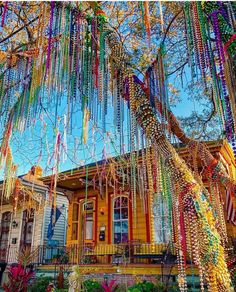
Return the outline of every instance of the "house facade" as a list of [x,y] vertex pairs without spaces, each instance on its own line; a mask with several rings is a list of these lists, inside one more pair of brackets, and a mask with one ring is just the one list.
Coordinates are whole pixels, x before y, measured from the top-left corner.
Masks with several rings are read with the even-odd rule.
[[[35,262],[42,262],[46,260],[47,256],[47,247],[52,245],[57,246],[64,246],[66,241],[67,215],[68,202],[67,197],[60,193],[57,194],[57,208],[60,208],[61,215],[54,227],[54,232],[52,237],[48,240],[48,226],[51,218],[51,206],[48,194],[48,187],[40,180],[42,176],[42,171],[40,167],[36,166],[37,167],[32,167],[28,174],[21,176],[16,179],[15,185],[18,189],[17,197],[12,194],[8,200],[2,199],[0,214],[0,263],[5,264],[15,263],[17,260],[17,255],[23,250],[28,249],[35,252]],[[4,188],[4,181],[1,185],[1,193]]]
[[[176,254],[172,236],[170,231],[171,227],[168,221],[167,205],[159,202],[153,202],[151,210],[148,197],[144,202],[143,196],[139,195],[139,188],[136,193],[135,202],[131,194],[128,172],[125,165],[126,161],[123,158],[123,166],[119,169],[119,163],[115,158],[105,162],[101,161],[81,168],[60,173],[58,177],[57,186],[66,193],[69,200],[67,238],[66,245],[70,264],[93,265],[101,272],[112,272],[117,271],[117,265],[122,264],[123,273],[146,273],[155,274],[160,273],[160,266],[164,260],[167,264],[176,263]],[[232,150],[226,141],[208,142],[207,146],[211,152],[222,164],[232,179],[236,180],[236,167]],[[224,187],[219,183],[217,187],[220,193],[221,203],[223,207],[229,240],[231,249],[236,237],[236,227],[232,217],[228,218],[228,210],[226,205],[227,193]],[[182,146],[177,148],[180,155],[189,165],[193,165],[192,157],[186,147]],[[198,172],[205,173],[201,163],[197,161]],[[210,188],[208,178],[203,176],[206,188]],[[234,208],[236,207],[235,196],[231,194],[232,203]],[[50,176],[43,179],[45,184],[49,184]],[[123,171],[122,176],[116,174]],[[173,273],[177,269],[176,264]],[[130,165],[126,164],[129,170]]]

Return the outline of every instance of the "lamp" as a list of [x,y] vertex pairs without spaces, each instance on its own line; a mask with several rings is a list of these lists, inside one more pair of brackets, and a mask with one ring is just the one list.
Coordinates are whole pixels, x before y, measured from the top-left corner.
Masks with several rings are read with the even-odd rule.
[[105,214],[106,208],[105,207],[101,207],[100,210],[100,214],[103,215]]
[[14,219],[12,223],[12,228],[17,228],[18,226],[18,224]]

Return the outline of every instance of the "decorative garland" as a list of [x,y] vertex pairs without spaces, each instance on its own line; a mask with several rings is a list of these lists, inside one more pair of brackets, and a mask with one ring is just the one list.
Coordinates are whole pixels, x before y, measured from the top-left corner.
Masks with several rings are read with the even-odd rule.
[[[130,168],[130,185],[132,204],[135,211],[136,205],[137,182],[135,178],[139,175],[141,193],[145,208],[152,208],[159,188],[162,192],[160,197],[168,203],[169,224],[170,226],[172,217],[175,223],[172,232],[178,257],[179,284],[181,291],[188,291],[185,271],[187,252],[191,254],[194,264],[198,267],[202,291],[204,290],[203,281],[207,282],[210,291],[230,291],[230,279],[225,259],[224,250],[225,230],[222,222],[217,222],[214,210],[220,203],[217,189],[211,188],[217,194],[216,201],[212,205],[209,199],[210,195],[196,179],[165,136],[165,120],[178,127],[177,121],[170,115],[165,75],[164,48],[159,51],[158,57],[147,72],[145,84],[138,79],[127,67],[128,58],[115,33],[107,28],[106,17],[102,11],[97,8],[94,16],[86,15],[78,8],[51,2],[44,2],[41,8],[43,17],[50,19],[47,24],[39,17],[39,40],[36,48],[23,51],[9,60],[3,58],[3,72],[0,76],[0,112],[6,112],[5,119],[6,128],[1,149],[1,161],[7,160],[7,179],[10,178],[11,161],[8,146],[12,130],[17,129],[23,131],[42,107],[42,102],[59,102],[53,93],[56,92],[61,95],[67,94],[68,109],[65,120],[70,122],[70,126],[65,129],[72,130],[72,112],[75,101],[80,101],[83,114],[83,143],[87,142],[88,120],[92,118],[95,125],[98,121],[100,113],[102,117],[103,131],[106,132],[106,122],[109,82],[113,85],[113,103],[117,110],[115,118],[118,133],[122,134],[124,114],[123,115],[121,98],[125,99],[129,105],[130,139],[131,154],[130,165],[126,165],[127,173]],[[222,110],[228,139],[233,139],[233,132],[230,128],[234,123],[226,88],[225,75],[223,71],[224,53],[216,17],[213,15],[214,31],[216,35],[220,74],[218,79],[215,65],[211,63],[212,50],[209,43],[205,17],[199,3],[188,3],[185,9],[188,35],[189,53],[193,58],[191,63],[198,66],[204,79],[207,74],[207,68],[211,69],[214,91],[218,93],[219,106]],[[197,153],[209,168],[213,178],[222,180],[227,185],[230,181],[228,175],[216,162],[203,145],[199,145]],[[59,130],[55,140],[54,165],[51,188],[55,194],[57,179],[61,139]],[[139,137],[139,130],[146,140],[142,144],[142,163],[144,167],[141,172],[135,153]],[[117,170],[111,169],[115,195],[120,192],[115,174]],[[151,239],[154,242],[154,218],[150,215]],[[86,168],[86,197],[88,189],[88,168]],[[42,42],[46,28],[49,32],[46,42]],[[157,118],[157,109],[161,114],[161,124]],[[10,184],[7,183],[7,197],[10,193]],[[13,98],[15,92],[19,92],[17,99]],[[103,175],[108,179],[108,175],[105,171]],[[231,44],[227,44],[227,48],[231,48]],[[220,221],[222,216],[219,209]],[[193,12],[193,19],[189,18]],[[125,139],[121,137],[121,143]],[[173,217],[169,215],[173,212]]]
[[[232,78],[235,74],[234,69],[236,65],[233,60],[235,55],[236,48],[235,29],[235,6],[230,2],[225,3],[220,1],[216,2],[212,1],[201,4],[200,2],[186,2],[184,7],[187,31],[187,40],[189,60],[194,77],[198,68],[204,81],[207,90],[209,90],[209,73],[210,75],[210,88],[213,92],[213,97],[216,101],[218,111],[221,116],[224,125],[226,138],[232,143],[234,153],[236,158],[236,146],[235,141],[236,119],[235,94],[232,86],[235,86]],[[215,43],[211,42],[212,32]],[[228,60],[230,57],[231,63]],[[217,63],[213,61],[216,59]]]
[[[228,291],[230,284],[230,278],[227,269],[221,238],[216,227],[213,213],[209,203],[201,186],[199,186],[182,160],[180,159],[171,145],[166,139],[160,125],[156,119],[152,108],[143,91],[143,84],[133,75],[135,85],[134,89],[135,101],[135,106],[131,106],[135,111],[135,116],[139,125],[142,127],[146,135],[151,141],[165,161],[165,167],[169,169],[174,186],[173,199],[173,206],[176,206],[175,223],[176,233],[179,239],[176,241],[178,252],[179,272],[179,285],[182,291],[187,291],[187,287],[185,273],[185,258],[187,249],[192,251],[194,263],[198,266],[201,278],[201,283],[206,280],[211,291]],[[125,56],[121,52],[116,49],[119,45],[114,33],[108,34],[108,41],[111,46],[113,58],[120,60],[115,64],[124,69]],[[191,236],[191,244],[187,247],[187,242],[184,238],[186,222],[184,219],[179,217],[181,213],[184,213],[188,223],[190,225],[190,229],[194,229],[200,238],[205,238],[199,247],[199,241],[195,242]],[[182,227],[180,232],[177,227],[179,222]],[[125,93],[126,100],[130,94]],[[130,85],[125,87],[129,90]],[[129,78],[131,85],[133,81]],[[125,69],[123,74],[126,75]],[[174,194],[178,194],[177,198]]]

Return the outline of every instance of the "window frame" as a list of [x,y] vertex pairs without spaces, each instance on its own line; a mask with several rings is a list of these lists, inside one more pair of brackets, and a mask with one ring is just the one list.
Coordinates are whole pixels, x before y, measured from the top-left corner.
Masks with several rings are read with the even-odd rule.
[[[155,243],[160,244],[165,243],[169,243],[171,240],[171,236],[168,224],[169,217],[168,210],[165,213],[165,209],[168,209],[168,205],[166,200],[163,196],[163,194],[160,194],[161,197],[160,197],[153,202],[153,208],[152,213],[153,217],[154,229],[154,239]],[[157,226],[155,220],[159,220],[158,224],[158,228],[156,228]],[[164,222],[164,228],[160,227],[160,225],[162,225],[163,220]],[[157,209],[157,213],[154,213],[155,209]],[[160,240],[157,239],[162,239]]]
[[[77,241],[79,238],[79,218],[80,218],[79,214],[80,208],[79,208],[80,206],[78,202],[73,202],[72,205],[72,212],[71,219],[72,217],[71,233],[71,238],[72,242],[73,240]],[[76,219],[78,220],[74,220],[74,205],[76,205],[77,211],[77,215]],[[73,236],[73,226],[77,226],[78,227],[74,230],[76,230],[76,234],[75,239]]]
[[[96,221],[96,216],[95,218],[96,213],[95,206],[96,208],[96,203],[95,198],[92,198],[85,201],[85,199],[81,200],[80,203],[80,208],[81,214],[80,212],[81,224],[81,239],[82,243],[93,243],[95,242],[96,226],[95,227]],[[86,239],[86,214],[92,214],[92,220],[93,224],[92,225],[92,239]],[[85,205],[91,203],[93,204],[93,208],[91,210],[87,210],[85,209]]]
[[[129,201],[129,197],[126,195],[116,195],[112,200],[112,242],[116,244],[128,243],[130,236],[130,222],[129,217],[130,219]],[[127,210],[127,218],[123,218],[122,220],[121,211],[122,211],[122,206],[119,206],[119,208],[115,208],[115,203],[118,198],[126,198],[127,200],[127,204],[124,208],[128,209]],[[121,235],[121,241],[119,242],[115,242],[115,222],[120,222],[120,230],[119,234]],[[122,224],[123,222],[127,222],[128,227],[127,229],[127,233],[123,233],[122,230]],[[120,217],[119,219],[115,219],[115,209],[118,209],[120,212]],[[122,242],[122,234],[127,234],[127,242]]]

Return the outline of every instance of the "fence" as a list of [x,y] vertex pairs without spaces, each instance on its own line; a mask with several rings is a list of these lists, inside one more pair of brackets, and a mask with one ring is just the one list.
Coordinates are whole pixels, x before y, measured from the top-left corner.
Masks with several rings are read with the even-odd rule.
[[[36,265],[70,264],[93,264],[98,263],[109,264],[123,262],[130,263],[134,263],[138,261],[138,259],[146,259],[160,261],[167,257],[173,256],[172,260],[175,260],[175,250],[167,244],[143,243],[135,242],[137,243],[129,242],[128,243],[116,244],[87,244],[83,245],[75,244],[67,246],[57,246],[43,245],[31,248],[33,256],[32,257],[32,263]],[[17,261],[17,256],[19,253],[19,248],[11,246],[8,246],[7,252],[5,250],[6,257],[5,261],[8,263],[13,263]]]

